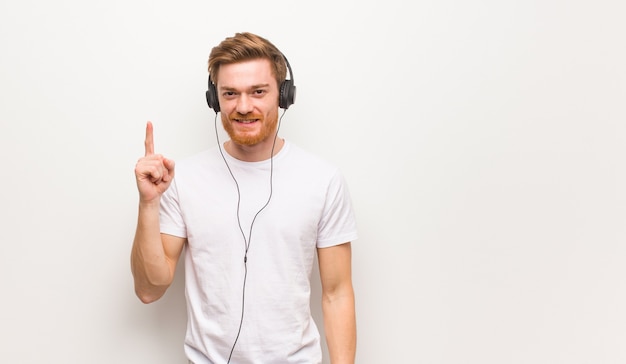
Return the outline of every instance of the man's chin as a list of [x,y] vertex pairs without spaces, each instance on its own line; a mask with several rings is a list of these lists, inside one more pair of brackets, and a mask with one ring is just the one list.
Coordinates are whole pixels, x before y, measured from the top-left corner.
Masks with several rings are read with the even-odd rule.
[[249,136],[241,135],[237,135],[234,133],[229,133],[230,140],[239,145],[246,146],[253,146],[259,143],[264,139],[257,135],[247,135]]

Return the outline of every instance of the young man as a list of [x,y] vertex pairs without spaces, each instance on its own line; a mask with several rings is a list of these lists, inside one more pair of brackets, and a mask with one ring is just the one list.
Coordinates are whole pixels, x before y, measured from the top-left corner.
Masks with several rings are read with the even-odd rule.
[[158,300],[171,284],[179,257],[185,250],[185,272],[188,321],[184,351],[191,363],[321,363],[320,335],[310,314],[310,277],[316,252],[322,286],[324,325],[332,364],[354,363],[356,342],[354,296],[351,278],[351,241],[357,238],[354,217],[348,192],[340,172],[332,166],[278,137],[278,107],[285,109],[294,101],[293,73],[287,81],[288,63],[282,53],[266,39],[250,33],[238,33],[213,48],[209,60],[209,105],[220,114],[223,126],[230,138],[224,144],[179,162],[175,169],[173,161],[154,153],[152,123],[147,123],[144,156],[138,161],[135,170],[139,196],[139,216],[131,257],[136,293],[144,304]]

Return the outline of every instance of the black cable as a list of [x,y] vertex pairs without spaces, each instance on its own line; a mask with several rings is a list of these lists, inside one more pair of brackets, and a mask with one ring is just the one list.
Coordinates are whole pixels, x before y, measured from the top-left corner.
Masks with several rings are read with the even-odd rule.
[[238,331],[228,358],[227,364],[229,364],[233,354],[236,345],[240,336],[243,324],[245,308],[245,298],[248,269],[247,264],[247,256],[251,241],[253,227],[257,217],[270,203],[273,193],[273,160],[277,137],[286,109],[285,109],[279,119],[276,132],[274,136],[270,158],[270,177],[269,181],[270,187],[270,192],[266,202],[256,213],[253,218],[247,238],[246,237],[241,224],[240,212],[241,194],[239,185],[226,159],[222,149],[217,128],[217,112],[215,115],[214,124],[218,148],[228,170],[236,186],[238,198],[237,201],[237,210],[236,208],[238,226],[243,238],[245,247],[244,252],[244,275],[242,291],[242,297],[241,316]]

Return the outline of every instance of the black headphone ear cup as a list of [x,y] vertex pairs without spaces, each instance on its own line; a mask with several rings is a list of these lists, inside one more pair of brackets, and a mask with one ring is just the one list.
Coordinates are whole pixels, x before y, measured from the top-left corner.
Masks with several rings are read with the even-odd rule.
[[208,106],[213,109],[216,113],[220,111],[219,100],[218,102],[217,92],[215,86],[209,77],[208,85],[208,89],[206,92],[206,98]]
[[296,95],[296,88],[292,80],[287,79],[281,83],[279,101],[279,107],[287,110],[290,105],[294,104]]

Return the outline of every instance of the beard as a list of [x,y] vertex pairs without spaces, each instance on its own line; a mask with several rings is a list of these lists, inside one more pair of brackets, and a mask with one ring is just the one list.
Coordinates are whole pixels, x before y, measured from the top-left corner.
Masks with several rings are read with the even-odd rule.
[[[244,115],[234,112],[226,116],[222,113],[222,125],[232,141],[240,145],[252,146],[260,143],[271,137],[273,137],[276,129],[278,117],[277,113],[270,113],[266,118],[262,115],[248,114]],[[238,123],[235,119],[256,119],[255,124],[261,123],[261,128],[248,131],[243,131],[233,126],[233,125]]]

